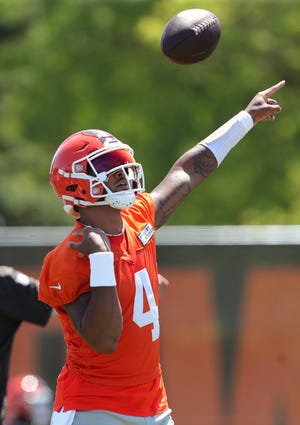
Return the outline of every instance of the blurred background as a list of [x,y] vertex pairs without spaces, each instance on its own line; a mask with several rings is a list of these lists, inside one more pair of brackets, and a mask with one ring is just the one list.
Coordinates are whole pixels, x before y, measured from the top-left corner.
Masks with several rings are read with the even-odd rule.
[[[274,123],[261,123],[231,152],[222,165],[172,216],[167,227],[158,232],[158,258],[160,271],[171,281],[161,300],[162,336],[162,360],[170,402],[177,425],[298,425],[300,421],[300,309],[299,224],[300,198],[300,115],[298,102],[300,61],[300,0],[220,0],[198,1],[176,0],[0,0],[0,261],[37,277],[45,254],[63,239],[73,222],[64,212],[48,181],[50,162],[57,147],[68,135],[81,129],[98,128],[108,131],[134,148],[136,160],[143,164],[148,192],[158,184],[178,156],[247,105],[256,92],[285,79],[286,87],[275,96],[284,110]],[[222,23],[222,35],[216,51],[204,62],[188,66],[177,65],[164,58],[160,50],[160,37],[166,22],[178,12],[189,8],[201,8],[213,11]],[[10,374],[39,373],[54,390],[57,374],[64,360],[64,345],[57,317],[53,315],[45,330],[24,323],[19,330],[14,348]]]
[[[136,159],[143,164],[148,192],[157,185],[178,156],[247,105],[256,92],[285,78],[286,86],[276,97],[284,110],[276,123],[263,123],[242,142],[202,187],[190,196],[187,207],[181,207],[171,219],[170,224],[297,224],[300,205],[300,156],[299,151],[300,115],[298,103],[300,59],[299,50],[300,26],[300,0],[223,0],[219,1],[149,0],[0,0],[0,152],[0,217],[2,225],[55,225],[70,224],[72,220],[64,214],[48,182],[48,173],[52,157],[60,142],[70,134],[82,129],[97,128],[107,130],[134,148]],[[222,22],[222,36],[216,51],[204,62],[188,66],[171,64],[160,52],[160,36],[166,23],[175,13],[188,8],[202,8],[212,10]]]

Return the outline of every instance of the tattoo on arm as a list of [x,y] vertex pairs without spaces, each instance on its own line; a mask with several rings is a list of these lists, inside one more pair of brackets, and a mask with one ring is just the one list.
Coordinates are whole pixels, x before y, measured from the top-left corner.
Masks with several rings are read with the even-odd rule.
[[159,205],[158,205],[156,210],[160,212],[159,219],[157,214],[156,226],[161,227],[165,223],[175,210],[191,191],[191,187],[187,182],[183,182],[178,186],[167,196],[159,201]]
[[158,186],[157,192],[160,195],[156,197],[156,224],[157,228],[161,227],[168,219],[193,189],[197,186],[217,168],[217,160],[211,151],[203,145],[198,144],[192,149],[184,155],[175,163],[170,172],[160,186]]
[[204,178],[208,177],[211,173],[217,166],[217,162],[215,157],[213,153],[207,148],[203,147],[193,159],[193,170],[195,174],[199,174],[203,176]]

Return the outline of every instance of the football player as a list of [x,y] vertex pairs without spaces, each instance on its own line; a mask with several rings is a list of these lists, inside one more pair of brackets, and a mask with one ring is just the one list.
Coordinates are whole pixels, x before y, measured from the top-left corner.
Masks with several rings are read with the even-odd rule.
[[10,359],[13,342],[16,332],[22,322],[25,321],[42,326],[46,326],[52,310],[49,306],[38,300],[38,281],[32,277],[18,271],[11,267],[5,266],[0,266],[0,371],[0,411],[2,411],[0,422],[1,425],[5,410],[3,407],[6,390]]
[[273,121],[281,109],[272,96],[286,84],[282,81],[256,95],[245,109],[240,112],[208,137],[186,152],[177,160],[161,183],[148,194],[145,190],[143,166],[135,160],[132,148],[105,131],[97,130],[86,130],[73,134],[60,144],[54,156],[50,171],[50,181],[66,212],[76,219],[74,228],[63,242],[46,256],[40,278],[40,299],[55,308],[61,321],[67,347],[67,358],[58,379],[51,425],[117,425],[144,424],[169,425],[173,423],[164,385],[159,357],[160,331],[158,308],[158,277],[155,240],[155,231],[163,225],[188,194],[218,167],[228,153],[247,133],[254,125],[263,120]]

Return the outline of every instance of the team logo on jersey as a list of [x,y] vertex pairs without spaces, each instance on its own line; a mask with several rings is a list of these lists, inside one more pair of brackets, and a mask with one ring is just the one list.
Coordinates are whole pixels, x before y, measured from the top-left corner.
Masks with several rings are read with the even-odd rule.
[[154,230],[150,223],[147,223],[142,230],[138,235],[138,237],[140,241],[143,245],[143,246],[147,245],[147,244],[153,235],[154,234]]

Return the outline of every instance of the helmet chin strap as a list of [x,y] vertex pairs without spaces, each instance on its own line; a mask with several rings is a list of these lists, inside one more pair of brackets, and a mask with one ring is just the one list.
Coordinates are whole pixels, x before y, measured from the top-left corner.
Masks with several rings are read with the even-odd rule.
[[63,206],[64,209],[67,214],[73,217],[78,218],[80,217],[80,214],[73,209],[75,208],[71,205],[67,205],[67,204]]
[[136,195],[132,192],[126,193],[119,192],[115,192],[107,195],[105,198],[106,203],[113,208],[118,209],[124,209],[129,207],[134,203]]
[[[135,192],[128,190],[130,191],[116,192],[112,192],[107,194],[104,200],[97,202],[93,203],[85,202],[83,204],[79,202],[77,205],[82,207],[108,205],[113,208],[121,210],[121,209],[125,209],[129,207],[134,203],[136,196]],[[74,206],[66,203],[63,207],[66,213],[72,217],[79,218],[80,214],[74,210]]]

